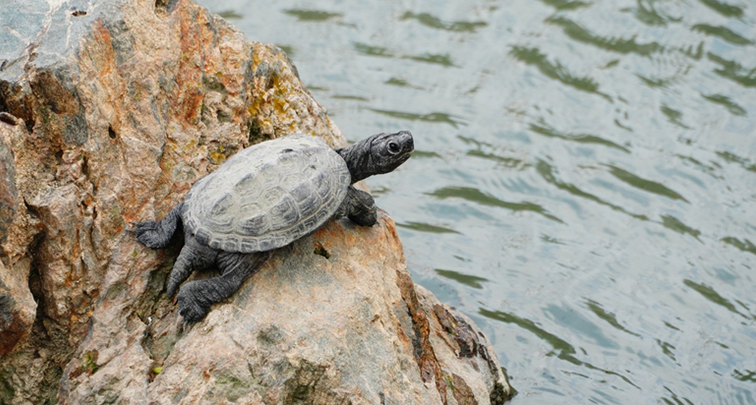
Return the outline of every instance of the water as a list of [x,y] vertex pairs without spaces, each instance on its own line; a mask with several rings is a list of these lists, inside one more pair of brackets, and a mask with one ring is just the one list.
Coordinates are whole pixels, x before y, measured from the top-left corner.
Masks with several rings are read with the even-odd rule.
[[305,83],[351,141],[380,131],[412,130],[418,152],[394,174],[368,179],[379,204],[396,219],[414,280],[472,317],[487,332],[518,393],[512,404],[756,404],[756,31],[756,3],[745,0],[577,0],[315,1],[205,0],[205,4],[243,30],[251,40],[277,44],[290,55]]

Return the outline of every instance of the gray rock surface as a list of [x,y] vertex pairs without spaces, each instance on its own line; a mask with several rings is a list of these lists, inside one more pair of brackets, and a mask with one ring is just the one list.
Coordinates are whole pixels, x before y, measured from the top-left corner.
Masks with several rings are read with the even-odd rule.
[[261,140],[298,132],[318,135],[335,147],[347,144],[344,137],[300,81],[295,68],[279,48],[247,41],[236,29],[190,0],[73,0],[65,1],[13,0],[0,15],[0,338],[0,403],[6,404],[323,403],[502,403],[510,391],[490,346],[471,322],[411,282],[393,222],[383,213],[377,226],[363,229],[346,221],[336,222],[282,250],[234,296],[213,308],[207,319],[184,332],[174,304],[165,297],[165,279],[180,246],[179,240],[163,251],[148,250],[124,232],[128,222],[162,217],[185,196],[192,184],[213,170],[235,152]]

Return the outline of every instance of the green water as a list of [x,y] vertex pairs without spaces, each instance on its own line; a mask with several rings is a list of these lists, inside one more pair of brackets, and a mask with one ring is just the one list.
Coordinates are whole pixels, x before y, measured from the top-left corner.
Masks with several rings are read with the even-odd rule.
[[756,404],[756,60],[756,3],[751,0],[642,0],[314,1],[204,0],[205,4],[240,28],[252,40],[277,44],[289,54],[305,83],[351,141],[374,133],[410,129],[418,151],[396,172],[367,181],[382,207],[396,219],[414,280],[471,316],[488,334],[518,393],[513,404]]

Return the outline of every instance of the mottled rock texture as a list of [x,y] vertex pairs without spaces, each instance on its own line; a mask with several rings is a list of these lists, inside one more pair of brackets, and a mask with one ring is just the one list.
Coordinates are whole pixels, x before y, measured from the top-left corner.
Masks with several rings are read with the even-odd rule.
[[214,170],[236,151],[262,140],[297,132],[319,135],[333,146],[345,146],[345,138],[302,84],[286,55],[274,46],[250,42],[230,25],[190,0],[12,0],[0,15],[0,394],[1,404],[161,404],[194,403],[282,404],[301,403],[447,404],[502,403],[510,392],[490,345],[472,322],[411,282],[393,221],[384,213],[375,227],[359,227],[346,220],[336,222],[278,252],[233,298],[215,306],[206,319],[190,330],[183,330],[174,304],[165,297],[165,279],[180,246],[178,239],[167,250],[153,251],[142,246],[124,231],[130,221],[160,218],[181,200],[195,181]]

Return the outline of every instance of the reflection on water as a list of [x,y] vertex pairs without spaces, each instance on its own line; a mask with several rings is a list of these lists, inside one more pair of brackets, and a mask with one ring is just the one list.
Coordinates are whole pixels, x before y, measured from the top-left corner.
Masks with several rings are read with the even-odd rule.
[[335,17],[339,17],[344,14],[338,13],[333,13],[325,11],[309,9],[300,9],[296,8],[294,9],[288,9],[282,10],[284,13],[289,15],[294,16],[300,21],[326,21],[331,19]]
[[394,56],[392,52],[386,48],[374,46],[369,45],[361,43],[352,43],[353,46],[356,52],[367,56],[390,57]]
[[449,270],[435,269],[436,273],[441,276],[453,280],[470,287],[478,289],[482,289],[483,288],[481,284],[483,282],[487,282],[488,279],[480,277],[465,274]]
[[244,18],[243,17],[243,15],[233,10],[227,10],[223,11],[219,11],[215,13],[227,20],[231,20]]
[[586,306],[598,317],[602,320],[608,323],[613,327],[619,330],[627,333],[640,338],[640,335],[631,331],[627,329],[618,322],[614,313],[606,312],[603,308],[600,303],[587,299],[586,302]]
[[466,22],[468,21],[456,21],[449,23],[444,22],[438,18],[428,13],[423,13],[415,14],[407,10],[400,20],[415,19],[422,24],[432,28],[442,29],[444,30],[462,32],[464,31],[473,32],[480,27],[484,27],[488,25],[486,22],[482,21]]
[[616,177],[618,179],[632,186],[644,191],[660,195],[672,199],[676,199],[684,201],[687,203],[688,201],[676,192],[659,183],[641,178],[617,167],[611,165],[607,165],[609,168],[609,173]]
[[472,202],[487,206],[506,208],[513,211],[531,211],[542,215],[546,218],[562,223],[562,221],[558,218],[545,212],[544,208],[536,204],[525,201],[521,202],[509,202],[500,200],[492,196],[486,194],[474,188],[464,187],[446,187],[434,191],[429,194],[439,199],[444,199],[452,197],[459,198]]
[[514,57],[525,63],[536,66],[544,75],[557,80],[576,89],[592,93],[603,94],[598,92],[599,85],[596,81],[589,77],[577,77],[572,74],[558,62],[551,62],[548,57],[537,48],[531,48],[519,46],[513,46],[510,52]]
[[586,134],[573,134],[569,133],[563,134],[547,126],[541,118],[539,125],[535,124],[530,124],[529,129],[535,133],[542,135],[580,143],[590,143],[608,146],[621,150],[627,153],[631,153],[628,149],[613,142],[594,135]]
[[[695,291],[699,293],[704,297],[714,303],[723,307],[732,312],[742,316],[747,319],[751,318],[756,319],[752,316],[748,316],[741,313],[736,309],[736,307],[725,298],[720,295],[712,288],[702,284],[698,284],[690,280],[685,279],[683,283]],[[739,304],[747,310],[748,306],[738,301]]]
[[683,404],[756,404],[756,79],[756,4],[743,0],[509,0],[460,0],[405,3],[368,1],[356,4],[327,0],[306,3],[284,0],[274,4],[253,0],[222,0],[205,4],[241,28],[251,40],[277,44],[296,62],[301,78],[351,141],[373,133],[410,129],[415,136],[417,151],[395,174],[368,179],[378,204],[395,217],[414,279],[475,319],[486,331],[519,394],[512,403]]
[[753,41],[743,37],[727,28],[723,26],[713,26],[706,24],[697,24],[692,27],[692,30],[702,32],[706,34],[716,36],[732,44],[741,45],[748,45],[753,44]]
[[424,223],[410,221],[406,223],[397,223],[397,226],[405,228],[423,232],[440,233],[460,233],[452,229],[440,226],[432,225]]
[[457,128],[458,125],[464,125],[464,123],[458,118],[446,113],[435,112],[424,114],[419,114],[404,112],[369,108],[374,112],[396,118],[400,119],[416,121],[422,121],[440,123],[445,123]]

